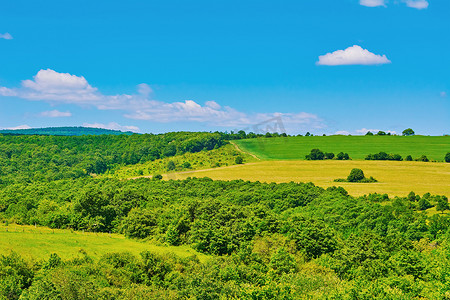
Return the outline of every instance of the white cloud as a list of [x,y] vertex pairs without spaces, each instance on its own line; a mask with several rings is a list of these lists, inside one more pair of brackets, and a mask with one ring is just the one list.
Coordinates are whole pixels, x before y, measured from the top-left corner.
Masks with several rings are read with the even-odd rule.
[[386,1],[384,0],[360,0],[360,5],[366,6],[369,7],[373,7],[382,6],[386,7]]
[[14,38],[10,35],[12,34],[6,33],[4,34],[0,34],[0,39],[3,39],[10,40]]
[[334,135],[348,135],[351,133],[347,131],[338,131],[334,133],[336,134]]
[[398,133],[395,131],[387,130],[375,129],[371,129],[363,128],[355,131],[357,134],[365,134],[370,131],[371,133],[375,134],[379,132],[379,131],[383,131],[387,133],[396,134]]
[[67,112],[63,112],[56,110],[53,110],[49,111],[45,111],[40,114],[40,116],[47,117],[55,118],[58,117],[68,117],[72,116],[72,113],[68,111]]
[[[156,122],[202,122],[212,125],[237,128],[251,125],[277,116],[282,118],[287,127],[298,128],[323,128],[323,122],[315,115],[303,112],[295,113],[248,114],[227,106],[222,106],[214,101],[208,101],[203,105],[191,100],[172,102],[164,102],[151,99],[150,96],[153,92],[150,86],[143,84],[138,85],[136,94],[105,95],[99,92],[97,88],[91,86],[84,77],[54,71],[49,69],[39,71],[33,80],[24,80],[19,88],[0,87],[0,95],[16,97],[33,101],[46,101],[54,105],[62,103],[70,103],[85,107],[95,107],[100,110],[120,110],[126,118],[138,120],[146,120]],[[111,128],[123,128],[116,123],[105,124],[92,124],[90,125],[107,126]],[[138,130],[137,128],[131,127],[126,130]]]
[[140,130],[138,127],[134,126],[126,126],[128,125],[123,126],[115,122],[111,122],[107,124],[95,123],[89,124],[91,123],[84,123],[83,125],[84,127],[99,128],[106,129],[123,131],[140,132]]
[[33,127],[29,127],[31,126],[24,124],[26,125],[21,125],[14,127],[3,128],[3,129],[10,130],[28,129],[30,129]]
[[421,10],[422,9],[427,9],[429,5],[429,2],[426,0],[406,0],[405,2],[407,6],[413,8]]
[[384,55],[377,55],[366,50],[357,45],[355,45],[344,50],[338,50],[334,52],[321,56],[319,56],[319,61],[315,64],[320,65],[334,66],[341,65],[372,65],[387,64],[392,62]]

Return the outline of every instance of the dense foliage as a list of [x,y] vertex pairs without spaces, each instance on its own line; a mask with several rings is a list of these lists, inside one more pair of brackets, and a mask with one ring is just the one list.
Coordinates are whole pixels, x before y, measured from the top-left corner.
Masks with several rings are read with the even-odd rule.
[[87,257],[62,263],[54,257],[38,265],[29,266],[16,256],[2,257],[2,269],[14,264],[14,272],[0,271],[0,277],[11,293],[25,292],[24,296],[34,299],[41,297],[43,292],[62,294],[76,291],[109,298],[123,299],[127,297],[148,298],[157,296],[176,299],[190,297],[213,299],[221,296],[254,299],[294,299],[321,296],[355,294],[357,298],[370,295],[387,298],[406,299],[416,297],[440,297],[450,292],[449,277],[450,267],[449,254],[450,218],[445,215],[428,216],[421,212],[423,198],[430,206],[449,205],[446,197],[429,195],[390,199],[385,195],[372,194],[366,197],[355,198],[348,195],[344,189],[334,187],[325,189],[309,184],[269,184],[239,180],[230,182],[191,178],[183,181],[166,181],[145,179],[122,181],[111,179],[99,180],[87,178],[74,180],[9,185],[0,191],[0,209],[2,218],[11,222],[81,230],[122,232],[130,238],[149,239],[172,245],[188,245],[201,252],[213,255],[209,263],[203,264],[193,258],[185,260],[174,257],[161,257],[145,252],[139,259],[127,253],[111,253],[98,262]]
[[380,152],[376,154],[370,154],[366,156],[365,160],[388,160],[401,161],[403,160],[400,154],[388,154],[385,152]]
[[141,163],[165,157],[171,157],[178,154],[191,153],[218,148],[226,143],[223,136],[218,133],[195,133],[180,132],[155,135],[151,134],[137,135],[67,136],[0,136],[0,185],[15,182],[49,181],[67,178],[74,178],[85,177],[92,173],[100,174],[117,166]]

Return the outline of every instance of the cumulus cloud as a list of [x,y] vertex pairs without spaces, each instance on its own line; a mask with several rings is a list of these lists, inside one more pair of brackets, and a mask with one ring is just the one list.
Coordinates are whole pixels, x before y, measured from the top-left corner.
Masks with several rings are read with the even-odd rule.
[[355,45],[344,50],[339,50],[320,56],[317,65],[337,66],[338,65],[372,65],[387,64],[392,62],[384,55],[377,55],[357,45]]
[[427,9],[429,5],[429,2],[426,0],[406,0],[405,2],[407,6],[413,8],[421,10],[422,9]]
[[97,128],[106,129],[123,131],[140,132],[140,130],[139,128],[135,126],[131,126],[127,125],[123,126],[115,122],[111,122],[107,124],[97,123],[84,123],[83,126],[86,127]]
[[360,0],[360,5],[366,6],[369,7],[373,7],[382,6],[386,7],[386,1],[384,0]]
[[[54,105],[64,103],[70,103],[85,107],[95,107],[100,110],[117,110],[123,112],[124,117],[136,120],[146,120],[156,122],[201,122],[218,126],[240,128],[251,125],[276,116],[282,118],[285,123],[302,128],[321,128],[324,122],[315,115],[303,112],[295,113],[251,114],[241,112],[229,106],[223,106],[214,101],[208,101],[203,105],[191,100],[168,102],[154,100],[150,97],[153,93],[151,87],[146,84],[137,85],[137,92],[133,94],[104,95],[96,88],[91,86],[83,76],[77,76],[48,69],[39,71],[32,80],[25,80],[21,82],[21,86],[17,88],[0,87],[0,95],[20,98],[32,101],[45,101]],[[108,124],[90,124],[101,126],[101,128],[125,128],[116,123]],[[60,112],[48,112],[46,116],[62,114]],[[131,127],[127,130],[138,130],[138,128]]]
[[10,130],[28,129],[29,129],[33,128],[28,125],[24,124],[25,125],[21,125],[14,127],[3,128],[3,129]]
[[8,33],[3,33],[5,34],[0,34],[0,39],[4,39],[9,40],[13,39],[12,35]]
[[55,118],[58,117],[71,117],[72,115],[72,113],[68,111],[67,112],[63,112],[56,110],[53,110],[49,111],[45,111],[40,113],[40,116],[45,117]]

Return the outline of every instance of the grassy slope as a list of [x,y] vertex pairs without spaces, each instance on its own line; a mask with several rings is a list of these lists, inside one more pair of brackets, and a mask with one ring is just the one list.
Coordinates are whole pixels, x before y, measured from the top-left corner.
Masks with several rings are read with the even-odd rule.
[[146,250],[160,254],[172,253],[181,257],[196,255],[200,261],[205,261],[207,256],[199,253],[187,246],[159,246],[149,242],[142,242],[126,238],[119,234],[91,233],[78,232],[67,230],[54,230],[47,228],[13,224],[8,226],[0,223],[0,254],[6,254],[11,251],[15,251],[25,257],[32,259],[47,259],[51,253],[56,253],[61,257],[65,259],[75,257],[80,255],[80,249],[86,251],[88,255],[97,258],[106,253],[129,251],[136,255]]
[[[122,167],[106,173],[106,174],[101,177],[126,178],[144,176],[150,176],[148,175],[167,173],[167,165],[169,161],[174,161],[177,167],[174,172],[214,168],[226,166],[236,165],[235,160],[237,156],[242,156],[245,162],[252,162],[258,160],[253,157],[236,149],[234,145],[229,144],[217,149],[207,151],[203,151],[195,153],[186,153],[182,155],[160,159],[150,162]],[[188,162],[192,165],[190,169],[183,168],[182,166],[184,162]]]
[[352,159],[363,160],[367,154],[382,152],[399,154],[405,157],[410,154],[415,158],[419,157],[424,154],[431,160],[443,161],[445,154],[450,151],[450,136],[415,136],[409,137],[395,136],[314,136],[312,137],[267,138],[241,140],[235,141],[242,150],[247,151],[256,155],[262,159],[275,160],[298,159],[304,159],[311,149],[318,148],[323,151],[336,153],[341,152],[348,152]]
[[[427,192],[435,194],[450,196],[450,164],[442,163],[433,163],[397,161],[340,161],[333,160],[329,161],[266,161],[217,169],[171,174],[176,179],[182,179],[188,177],[208,177],[219,180],[231,180],[238,179],[267,182],[311,182],[323,187],[334,186],[342,186],[352,195],[357,196],[376,192],[389,194],[391,196],[406,196],[411,190],[422,195]],[[346,178],[352,168],[361,168],[367,177],[372,176],[377,179],[379,183],[352,183],[332,182],[338,178]]]

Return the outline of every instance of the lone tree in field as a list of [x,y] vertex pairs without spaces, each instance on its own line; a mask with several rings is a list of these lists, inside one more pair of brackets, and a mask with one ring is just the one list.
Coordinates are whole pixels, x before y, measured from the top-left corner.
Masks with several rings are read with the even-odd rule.
[[415,132],[410,128],[406,129],[402,132],[403,137],[404,136],[411,136],[415,135]]
[[358,182],[364,179],[365,178],[364,174],[362,170],[357,168],[355,168],[351,170],[350,174],[347,178],[347,181],[350,182]]
[[241,156],[237,156],[235,159],[235,163],[238,164],[243,164],[243,158]]
[[445,156],[445,162],[450,163],[450,152],[448,152]]

